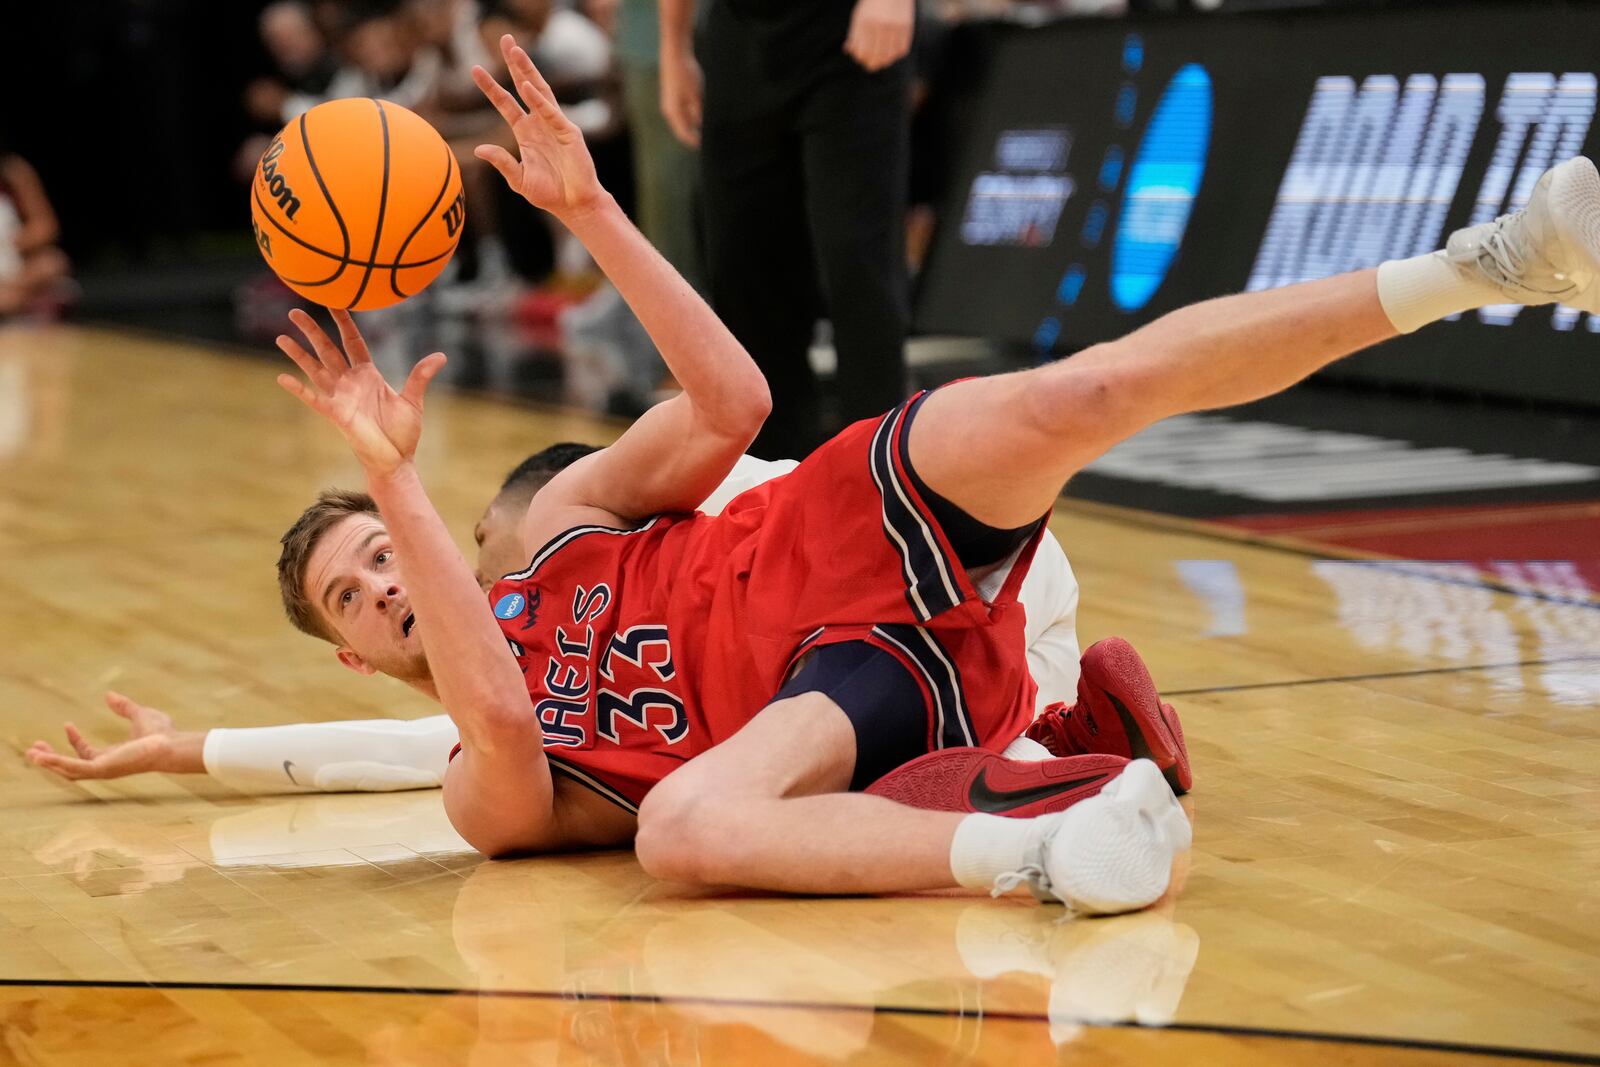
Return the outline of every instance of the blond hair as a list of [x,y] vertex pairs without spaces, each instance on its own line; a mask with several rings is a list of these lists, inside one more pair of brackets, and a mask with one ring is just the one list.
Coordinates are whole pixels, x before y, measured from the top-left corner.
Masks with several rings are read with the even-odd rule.
[[280,540],[281,550],[277,568],[280,591],[286,615],[295,627],[306,634],[337,644],[341,640],[320,618],[304,588],[306,568],[312,553],[324,535],[335,525],[350,515],[367,514],[379,517],[378,506],[369,494],[349,490],[329,489],[323,491],[312,505],[306,508]]

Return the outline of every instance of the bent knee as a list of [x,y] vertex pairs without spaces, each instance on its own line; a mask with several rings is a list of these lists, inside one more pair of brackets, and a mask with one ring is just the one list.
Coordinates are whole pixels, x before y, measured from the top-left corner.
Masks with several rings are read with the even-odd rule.
[[733,860],[728,805],[738,802],[725,796],[708,797],[691,779],[678,786],[670,777],[655,787],[645,798],[639,809],[635,848],[640,865],[654,878],[697,885],[723,884],[729,879]]

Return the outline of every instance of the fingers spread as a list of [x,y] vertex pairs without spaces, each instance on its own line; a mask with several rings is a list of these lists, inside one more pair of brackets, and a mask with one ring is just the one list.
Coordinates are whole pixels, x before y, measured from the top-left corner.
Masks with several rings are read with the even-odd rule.
[[441,352],[434,352],[422,360],[411,370],[403,390],[403,397],[421,409],[424,395],[429,384],[446,364],[448,358]]
[[473,68],[472,76],[475,84],[501,115],[508,125],[515,126],[526,114],[513,96],[507,91],[480,65]]
[[335,386],[333,377],[322,364],[298,343],[286,335],[280,335],[276,341],[277,347],[294,362],[321,391],[328,392]]
[[495,145],[478,145],[473,154],[494,167],[515,191],[520,185],[520,167],[516,159],[504,149]]
[[532,106],[560,142],[568,144],[577,133],[577,128],[567,117],[556,102],[539,94],[529,82],[524,81],[519,84],[525,97],[532,97],[534,102]]
[[58,754],[53,751],[30,751],[29,758],[35,765],[51,771],[64,778],[75,780],[94,776],[94,766],[87,761]]
[[345,356],[311,315],[299,309],[294,309],[289,314],[289,318],[300,330],[310,344],[323,366],[335,374],[347,368],[349,364]]
[[510,71],[524,102],[531,108],[535,106],[535,100],[542,98],[554,105],[555,101],[554,94],[526,51],[516,44],[510,34],[502,37],[501,44],[503,53]]
[[133,713],[133,702],[124,695],[115,691],[106,691],[104,698],[107,705],[115,714],[128,719]]
[[350,312],[346,309],[335,308],[330,310],[341,337],[345,353],[352,366],[362,363],[370,364],[372,360],[367,346]]
[[73,723],[66,723],[65,732],[70,744],[79,757],[86,760],[95,758],[97,751],[82,735]]
[[302,402],[308,407],[319,414],[326,415],[326,410],[322,400],[299,380],[288,374],[280,374],[276,380],[279,385]]

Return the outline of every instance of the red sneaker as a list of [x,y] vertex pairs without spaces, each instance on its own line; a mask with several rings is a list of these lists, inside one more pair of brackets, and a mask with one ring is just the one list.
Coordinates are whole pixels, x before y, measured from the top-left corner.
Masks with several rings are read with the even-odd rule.
[[940,750],[922,756],[884,775],[865,792],[926,810],[980,812],[1023,818],[1061,811],[1094,795],[1123,772],[1129,761],[1118,755],[1092,754],[1036,761],[1010,760],[986,749],[962,747]]
[[1114,637],[1093,644],[1082,657],[1077,702],[1069,706],[1058,702],[1047,707],[1027,729],[1026,735],[1061,757],[1097,752],[1153,761],[1162,771],[1174,792],[1180,795],[1192,788],[1193,778],[1180,721],[1172,705],[1163,703],[1143,660],[1127,641]]

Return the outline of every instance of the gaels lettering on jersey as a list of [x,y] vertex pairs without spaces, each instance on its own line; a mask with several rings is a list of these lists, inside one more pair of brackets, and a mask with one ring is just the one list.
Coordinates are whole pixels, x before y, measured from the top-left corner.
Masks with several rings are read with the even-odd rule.
[[[640,625],[610,637],[595,663],[596,638],[595,625],[607,614],[615,598],[610,588],[602,583],[591,588],[575,587],[569,623],[555,629],[556,653],[545,662],[542,678],[543,697],[535,705],[547,747],[588,747],[592,742],[586,713],[593,709],[594,737],[621,744],[620,725],[625,721],[641,729],[654,729],[671,745],[687,736],[689,721],[682,701],[668,686],[677,676],[667,628],[659,625]],[[514,605],[508,595],[496,606],[503,619],[515,618],[524,608],[520,595]],[[605,685],[596,692],[593,661]],[[530,599],[530,617],[538,599],[537,592]],[[524,674],[535,665],[523,662]]]

